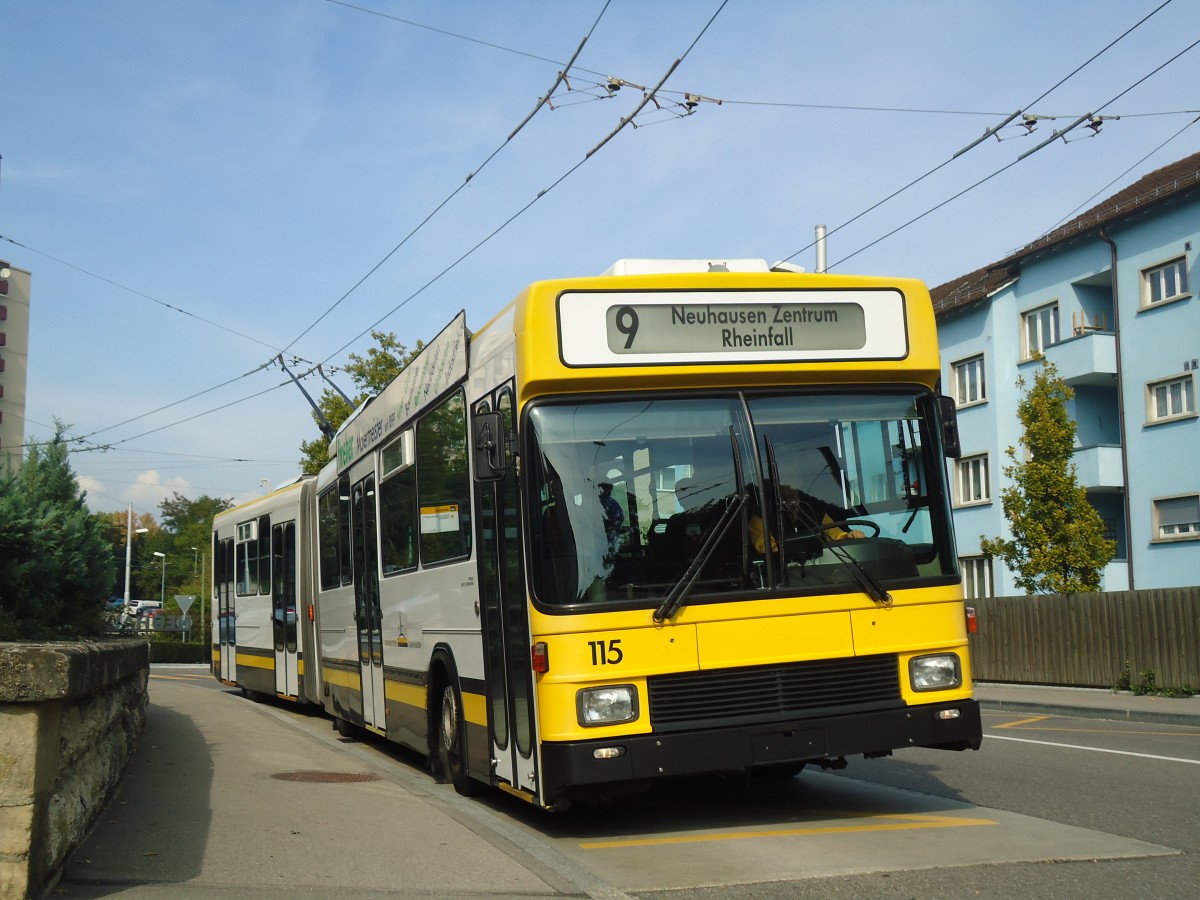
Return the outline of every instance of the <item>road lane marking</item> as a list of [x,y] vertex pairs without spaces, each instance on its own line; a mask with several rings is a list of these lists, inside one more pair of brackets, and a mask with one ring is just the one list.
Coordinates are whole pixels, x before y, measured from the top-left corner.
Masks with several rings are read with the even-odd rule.
[[996,725],[995,728],[1014,728],[1020,726],[1047,720],[1051,716],[1040,715]]
[[[1200,737],[1200,732],[1194,731],[1148,731],[1133,729],[1074,728],[1054,727],[1023,727],[1021,731],[1044,732],[1056,732],[1076,734],[1101,735],[1156,736],[1194,738]],[[998,725],[994,728],[1010,727],[1003,725]],[[1179,726],[1182,728],[1190,726]]]
[[586,850],[598,850],[749,839],[846,833],[859,833],[995,825],[1000,823],[989,819],[946,816],[926,814],[860,814],[861,817],[901,820],[894,822],[859,825],[841,825],[731,832],[722,832],[694,835],[679,835],[579,843],[579,848]]
[[[1022,731],[1073,733],[1086,734],[1101,734],[1188,737],[1193,738],[1200,737],[1200,732],[1192,731],[1147,731],[1127,728],[1121,729],[1049,727],[1027,727],[1032,723],[1052,719],[1067,720],[1076,719],[1080,717],[1068,715],[1043,715],[990,726],[992,729],[1021,727]],[[1013,713],[994,713],[983,712],[984,717],[997,718],[1006,718]],[[1179,725],[1181,729],[1194,726]]]
[[1141,758],[1200,765],[1200,760],[1180,758],[1104,748],[1099,748],[1007,736],[989,735],[988,740],[1012,741],[1051,747],[1080,750]]

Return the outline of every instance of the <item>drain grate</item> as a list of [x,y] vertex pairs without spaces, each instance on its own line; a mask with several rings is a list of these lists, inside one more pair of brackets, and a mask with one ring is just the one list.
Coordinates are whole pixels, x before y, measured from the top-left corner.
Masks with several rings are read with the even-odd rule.
[[270,777],[279,780],[295,782],[318,783],[348,783],[371,782],[380,780],[378,776],[367,773],[312,771],[277,772]]

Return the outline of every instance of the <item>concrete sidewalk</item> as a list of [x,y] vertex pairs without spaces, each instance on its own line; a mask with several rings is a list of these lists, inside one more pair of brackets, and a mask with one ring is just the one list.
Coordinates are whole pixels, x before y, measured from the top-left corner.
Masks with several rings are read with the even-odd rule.
[[341,739],[323,716],[297,717],[293,710],[251,702],[229,690],[205,685],[211,675],[183,676],[152,667],[147,727],[125,777],[88,840],[73,854],[51,896],[74,898],[273,900],[338,896],[353,898],[455,898],[611,896],[593,876],[552,855],[546,860],[514,819],[457,796],[451,786],[434,784],[416,757],[382,755]]
[[1139,695],[1102,689],[1057,687],[993,683],[975,683],[975,696],[983,708],[1007,711],[1200,727],[1200,696],[1177,698]]

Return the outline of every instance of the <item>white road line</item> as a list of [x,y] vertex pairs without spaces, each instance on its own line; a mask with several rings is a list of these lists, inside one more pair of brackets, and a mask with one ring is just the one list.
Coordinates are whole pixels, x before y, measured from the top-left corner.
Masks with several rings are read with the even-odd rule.
[[1105,753],[1150,759],[1200,765],[1200,760],[1164,756],[1103,748],[1099,748],[1036,740],[989,734],[985,738],[985,742],[992,740],[1011,741],[1053,747]]

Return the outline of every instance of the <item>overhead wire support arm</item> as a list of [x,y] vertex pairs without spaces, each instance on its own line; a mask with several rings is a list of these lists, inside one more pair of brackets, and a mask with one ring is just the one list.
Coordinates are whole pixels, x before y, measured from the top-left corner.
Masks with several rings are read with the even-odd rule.
[[959,157],[985,141],[990,137],[996,134],[1019,116],[1022,115],[1023,110],[1017,110],[1000,123],[990,128],[986,129],[983,135],[952,155],[951,159]]
[[1052,143],[1083,123],[1091,120],[1094,114],[1090,112],[1080,117],[1070,125],[1061,130],[1055,130],[1051,136],[1038,145],[1022,154],[1017,157],[1017,161],[1020,161]]
[[621,118],[617,127],[594,147],[585,154],[585,159],[589,158],[599,150],[620,132],[626,125],[631,123],[638,113],[653,99],[655,95],[680,64],[682,60],[677,58],[653,89],[644,95],[642,101],[629,116]]
[[[543,105],[547,105],[558,86],[566,81],[566,77],[585,45],[591,32],[585,35],[576,50],[562,70],[558,74],[554,83],[544,96],[540,98],[534,108],[506,138],[506,142],[510,140],[525,127],[528,122],[536,115]],[[568,91],[571,88],[568,82]]]

